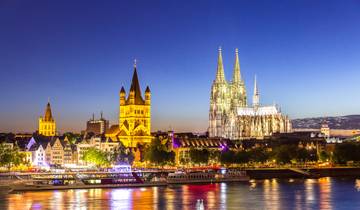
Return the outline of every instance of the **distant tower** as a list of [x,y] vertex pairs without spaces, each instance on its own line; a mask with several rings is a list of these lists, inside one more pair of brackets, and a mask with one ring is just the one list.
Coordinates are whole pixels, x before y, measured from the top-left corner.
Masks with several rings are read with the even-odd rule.
[[39,127],[38,131],[40,135],[49,136],[55,136],[56,134],[56,123],[54,117],[53,119],[51,108],[49,100],[46,107],[46,108],[44,117],[41,116],[39,119]]
[[254,87],[253,102],[253,107],[257,108],[257,106],[258,108],[260,104],[259,103],[259,93],[257,85],[257,79],[255,74]]
[[327,138],[331,137],[330,136],[330,129],[327,122],[324,120],[321,125],[320,132]]

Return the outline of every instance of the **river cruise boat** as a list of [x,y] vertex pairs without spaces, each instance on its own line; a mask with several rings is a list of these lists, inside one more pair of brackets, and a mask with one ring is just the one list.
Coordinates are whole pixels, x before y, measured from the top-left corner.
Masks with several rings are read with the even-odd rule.
[[250,177],[246,175],[246,171],[240,170],[230,170],[232,171],[221,170],[218,172],[213,171],[209,170],[211,171],[195,171],[191,172],[179,171],[173,173],[169,173],[167,180],[168,185],[169,184],[177,184],[198,183],[205,183],[224,182],[228,182],[249,181]]
[[135,186],[148,186],[166,184],[166,182],[162,183],[148,181],[142,172],[132,172],[99,172],[65,173],[59,174],[47,173],[43,173],[31,174],[30,178],[21,180],[20,182],[15,182],[9,185],[13,192],[14,191],[41,190],[64,189],[77,189],[100,188],[130,187]]

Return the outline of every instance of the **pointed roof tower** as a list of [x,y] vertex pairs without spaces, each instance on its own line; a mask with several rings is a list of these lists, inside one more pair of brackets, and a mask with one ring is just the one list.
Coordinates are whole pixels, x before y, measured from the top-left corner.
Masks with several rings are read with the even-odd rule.
[[240,67],[238,54],[238,50],[236,47],[235,52],[235,62],[233,74],[233,78],[232,82],[235,83],[240,83],[241,81],[241,76]]
[[259,92],[257,84],[257,79],[255,74],[254,86],[254,90],[253,101],[253,105],[254,107],[258,107],[259,105]]
[[52,113],[51,108],[51,106],[49,101],[49,99],[46,107],[44,119],[46,120],[44,121],[53,121]]
[[[135,105],[136,104],[144,104],[144,101],[141,94],[141,91],[138,79],[137,71],[136,60],[134,62],[134,71],[132,79],[131,87],[130,88],[130,92],[134,92]],[[129,93],[129,96],[127,100],[129,101],[130,95]]]
[[225,77],[223,63],[222,56],[222,52],[221,47],[219,47],[218,52],[218,60],[217,67],[216,80],[214,81],[219,82],[226,82]]
[[254,87],[254,95],[259,95],[259,93],[257,83],[257,78],[255,74]]

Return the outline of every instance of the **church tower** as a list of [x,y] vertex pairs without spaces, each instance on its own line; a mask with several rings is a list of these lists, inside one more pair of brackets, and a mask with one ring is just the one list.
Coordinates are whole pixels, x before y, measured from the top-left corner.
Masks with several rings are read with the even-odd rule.
[[238,53],[238,49],[236,47],[235,54],[235,63],[234,65],[233,76],[230,89],[231,89],[231,106],[234,110],[235,109],[238,107],[246,107],[247,105],[246,89],[245,86],[244,82],[241,76],[240,67],[240,65]]
[[223,127],[222,129],[223,122],[226,118],[226,114],[230,107],[230,92],[227,81],[226,82],[224,71],[222,56],[222,51],[219,47],[218,54],[217,71],[215,80],[214,80],[212,85],[210,99],[209,122],[209,136],[214,137],[223,136]]
[[151,142],[151,92],[148,86],[145,91],[145,100],[142,95],[138,78],[136,62],[135,60],[134,69],[132,81],[127,99],[126,94],[124,87],[121,88],[120,95],[119,118],[118,133],[115,135],[117,139],[123,142],[126,147],[136,147],[138,143],[142,144]]
[[39,126],[38,131],[40,135],[49,136],[55,136],[56,134],[56,125],[54,117],[53,119],[51,108],[49,100],[46,107],[46,108],[44,117],[41,116],[39,119]]

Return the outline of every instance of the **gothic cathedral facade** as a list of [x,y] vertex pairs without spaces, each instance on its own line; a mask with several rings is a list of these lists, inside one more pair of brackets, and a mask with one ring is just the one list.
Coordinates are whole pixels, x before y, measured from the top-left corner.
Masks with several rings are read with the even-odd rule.
[[228,138],[232,140],[248,139],[251,138],[261,139],[274,133],[278,133],[291,132],[291,123],[288,117],[281,113],[279,107],[275,105],[265,106],[260,106],[260,97],[255,76],[253,102],[251,106],[248,105],[245,84],[241,76],[239,58],[237,48],[235,54],[235,62],[232,79],[229,83],[225,77],[221,48],[220,47],[218,54],[218,59],[216,77],[212,84],[210,98],[209,121],[209,137],[219,137]]

